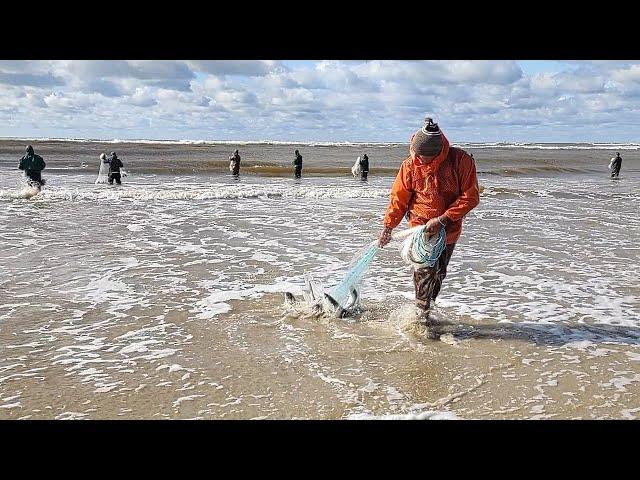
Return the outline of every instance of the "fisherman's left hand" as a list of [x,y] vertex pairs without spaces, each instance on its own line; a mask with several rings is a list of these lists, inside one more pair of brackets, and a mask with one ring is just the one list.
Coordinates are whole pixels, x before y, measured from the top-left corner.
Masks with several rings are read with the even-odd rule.
[[426,232],[430,235],[436,234],[443,226],[441,222],[439,221],[439,217],[437,217],[430,219],[426,224]]

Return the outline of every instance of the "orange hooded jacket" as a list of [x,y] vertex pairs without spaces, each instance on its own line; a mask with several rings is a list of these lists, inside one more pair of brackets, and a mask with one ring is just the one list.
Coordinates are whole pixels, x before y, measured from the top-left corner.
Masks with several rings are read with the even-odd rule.
[[456,243],[461,234],[463,217],[479,204],[479,192],[475,161],[461,149],[449,146],[449,142],[443,134],[443,145],[440,152],[431,163],[425,165],[417,160],[413,161],[411,157],[404,160],[392,186],[389,206],[384,217],[384,227],[395,228],[406,214],[410,227],[426,224],[428,220],[444,214],[448,219],[446,229],[446,244]]

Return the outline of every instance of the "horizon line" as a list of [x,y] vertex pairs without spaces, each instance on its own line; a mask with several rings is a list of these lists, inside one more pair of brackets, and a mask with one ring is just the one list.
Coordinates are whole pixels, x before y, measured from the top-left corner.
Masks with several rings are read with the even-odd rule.
[[[15,140],[56,141],[75,141],[115,143],[116,142],[124,143],[129,142],[133,143],[138,142],[193,142],[217,144],[259,144],[263,143],[296,144],[318,143],[333,144],[372,145],[396,144],[400,145],[407,144],[410,142],[388,141],[359,141],[341,140],[337,141],[325,140],[273,140],[269,139],[257,140],[223,140],[201,139],[194,140],[190,139],[161,139],[139,138],[113,138],[109,139],[99,138],[71,137],[34,137],[0,136],[0,140]],[[452,145],[459,144],[496,144],[500,143],[515,144],[566,144],[623,145],[631,144],[640,146],[640,142],[627,141],[623,142],[617,141],[612,141],[606,142],[600,141],[527,141],[505,140],[483,141],[461,140],[452,143]]]

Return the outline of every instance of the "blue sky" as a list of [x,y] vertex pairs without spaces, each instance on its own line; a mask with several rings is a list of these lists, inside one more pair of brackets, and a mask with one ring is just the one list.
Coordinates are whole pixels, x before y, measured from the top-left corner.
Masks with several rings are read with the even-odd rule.
[[535,60],[520,60],[516,62],[520,65],[520,66],[524,74],[531,75],[538,74],[547,72],[552,73],[556,73],[564,70],[568,68],[568,65],[562,63],[557,61]]
[[249,60],[243,61],[0,61],[0,137],[131,138],[163,139],[404,142],[428,114],[434,117],[452,141],[572,142],[576,141],[635,142],[640,116],[640,62],[610,61],[490,61],[432,61]]

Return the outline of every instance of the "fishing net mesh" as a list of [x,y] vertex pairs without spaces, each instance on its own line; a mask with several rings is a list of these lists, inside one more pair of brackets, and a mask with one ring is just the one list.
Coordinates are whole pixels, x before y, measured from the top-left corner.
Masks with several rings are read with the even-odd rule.
[[350,264],[350,269],[346,276],[332,289],[330,294],[341,306],[345,306],[350,295],[350,291],[352,287],[356,287],[361,279],[364,275],[375,256],[378,250],[377,240],[369,244],[358,252],[354,257]]

